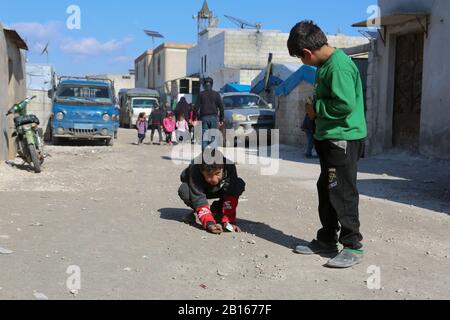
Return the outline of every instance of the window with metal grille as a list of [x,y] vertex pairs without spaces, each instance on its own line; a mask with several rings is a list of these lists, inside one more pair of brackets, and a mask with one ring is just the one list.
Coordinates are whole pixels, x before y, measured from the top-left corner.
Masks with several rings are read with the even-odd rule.
[[189,79],[181,79],[180,82],[180,93],[183,94],[189,94],[190,92],[190,83]]

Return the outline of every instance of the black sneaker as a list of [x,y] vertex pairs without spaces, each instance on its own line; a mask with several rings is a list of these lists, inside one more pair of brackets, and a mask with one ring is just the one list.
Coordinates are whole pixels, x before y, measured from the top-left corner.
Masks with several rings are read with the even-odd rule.
[[327,253],[336,253],[338,252],[338,248],[337,244],[333,243],[327,243],[320,241],[314,239],[314,240],[309,243],[305,245],[298,245],[294,251],[296,253],[305,255],[309,255]]
[[337,256],[329,261],[328,262],[325,266],[325,267],[332,268],[337,268],[342,269],[349,268],[362,262],[364,257],[364,252],[361,250],[355,250],[348,248],[344,248]]

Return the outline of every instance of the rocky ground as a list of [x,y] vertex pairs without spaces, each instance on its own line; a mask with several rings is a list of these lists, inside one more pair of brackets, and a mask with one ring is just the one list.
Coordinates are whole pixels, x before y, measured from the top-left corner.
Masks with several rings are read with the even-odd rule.
[[[359,178],[362,232],[365,238],[366,259],[362,264],[346,270],[331,270],[323,267],[329,257],[296,255],[292,251],[296,244],[314,238],[319,224],[315,186],[319,171],[318,160],[305,160],[300,149],[281,147],[279,167],[276,175],[260,175],[266,164],[250,151],[252,163],[239,162],[238,173],[247,181],[247,190],[239,206],[239,222],[244,233],[214,236],[183,222],[189,212],[178,198],[179,174],[186,165],[186,155],[166,146],[134,145],[135,130],[122,130],[115,146],[111,148],[93,144],[69,144],[47,147],[48,156],[41,175],[0,163],[0,266],[0,299],[450,299],[450,161],[438,160],[396,152],[361,161]],[[67,285],[71,275],[67,273],[69,266],[78,266],[81,273],[81,288],[71,292]],[[380,289],[370,290],[366,282],[371,283],[371,266],[380,267]]]

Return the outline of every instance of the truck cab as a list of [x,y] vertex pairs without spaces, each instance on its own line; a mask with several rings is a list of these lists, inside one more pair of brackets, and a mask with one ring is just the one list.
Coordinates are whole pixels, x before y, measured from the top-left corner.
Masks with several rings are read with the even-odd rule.
[[133,128],[137,120],[140,113],[144,112],[148,116],[150,116],[155,106],[159,104],[160,95],[159,95],[158,91],[150,89],[123,89],[119,92],[120,112],[120,126],[127,128]]
[[53,143],[56,144],[62,139],[78,140],[82,139],[95,140],[104,140],[107,145],[113,145],[115,132],[117,131],[117,111],[115,107],[113,85],[111,81],[99,79],[98,80],[81,78],[68,78],[64,77],[60,79],[58,87],[50,92],[52,100],[52,116],[51,120],[52,138]]

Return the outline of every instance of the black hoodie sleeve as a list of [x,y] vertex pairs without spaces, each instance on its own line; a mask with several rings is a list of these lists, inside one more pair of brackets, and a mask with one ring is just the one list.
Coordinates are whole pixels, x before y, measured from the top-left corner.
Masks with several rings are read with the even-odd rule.
[[207,198],[205,191],[205,184],[199,169],[199,165],[191,165],[181,174],[181,181],[189,186],[190,194],[191,201],[194,208],[198,208],[209,204]]

